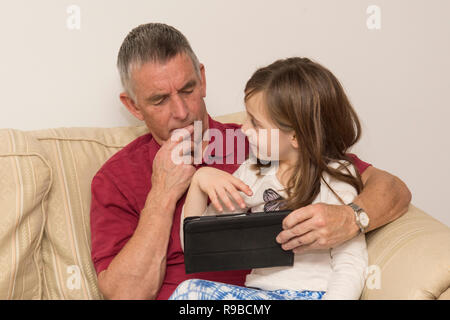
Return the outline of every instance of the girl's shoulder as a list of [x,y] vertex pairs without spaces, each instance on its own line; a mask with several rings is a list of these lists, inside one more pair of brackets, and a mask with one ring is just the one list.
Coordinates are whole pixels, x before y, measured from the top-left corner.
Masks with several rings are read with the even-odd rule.
[[[357,194],[356,190],[351,184],[337,179],[326,172],[323,172],[322,176],[323,178],[320,183],[320,193],[317,198],[317,201],[332,204],[342,204],[341,199],[344,203],[348,203],[352,201]],[[353,164],[347,161],[342,160],[330,162],[328,165],[331,168],[336,169],[342,173],[349,174],[349,172],[354,176],[356,176],[356,170]],[[340,198],[340,199],[336,197],[336,193]]]
[[245,175],[247,175],[253,172],[252,166],[253,162],[249,160],[252,160],[250,159],[246,159],[238,168],[232,175],[239,178]]
[[233,174],[233,176],[234,176],[243,181],[247,184],[252,184],[256,182],[259,178],[257,174],[258,170],[254,167],[255,162],[253,159],[249,158],[243,162]]
[[[347,173],[348,175],[349,171],[352,175],[356,177],[356,169],[354,165],[350,162],[345,160],[340,160],[336,161],[330,161],[332,162],[328,163],[328,167],[335,169],[343,173]],[[324,174],[326,174],[325,171]]]
[[[332,176],[327,172],[324,171],[322,174],[321,185],[327,189],[328,189],[328,186],[332,186],[334,190],[335,188],[344,190],[348,188],[353,188],[351,185],[336,178]],[[345,160],[340,160],[338,161],[333,161],[328,164],[329,169],[330,168],[336,169],[340,172],[348,175],[349,173],[355,177],[357,176],[355,167],[352,163]]]

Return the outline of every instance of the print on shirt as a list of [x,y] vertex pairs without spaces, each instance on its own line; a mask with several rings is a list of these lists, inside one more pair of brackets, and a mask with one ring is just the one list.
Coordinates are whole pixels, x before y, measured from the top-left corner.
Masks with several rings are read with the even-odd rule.
[[275,200],[283,199],[278,193],[271,188],[267,189],[263,192],[263,199],[265,203],[264,208],[264,212],[275,211],[279,211],[280,206],[282,205],[282,201],[277,201]]

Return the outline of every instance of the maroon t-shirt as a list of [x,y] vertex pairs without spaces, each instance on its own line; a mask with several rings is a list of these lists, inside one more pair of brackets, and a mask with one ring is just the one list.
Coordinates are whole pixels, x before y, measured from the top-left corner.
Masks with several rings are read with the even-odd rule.
[[[93,179],[91,189],[92,195],[90,219],[92,246],[91,255],[97,274],[106,269],[112,260],[124,246],[133,234],[137,226],[140,213],[144,207],[147,196],[151,188],[151,181],[153,160],[160,146],[149,133],[134,140],[108,160],[97,173]],[[185,269],[183,252],[181,248],[179,233],[181,211],[187,192],[177,201],[167,252],[167,264],[165,277],[157,299],[167,299],[182,281],[193,278],[198,278],[243,286],[249,270],[214,272],[205,272],[193,274],[186,274]],[[237,130],[241,137],[234,136],[234,148],[230,148],[231,141],[224,138],[221,142],[222,148],[212,148],[209,154],[216,160],[211,164],[203,162],[194,167],[210,166],[220,169],[232,174],[248,156],[248,143],[241,131]],[[223,124],[214,120],[209,116],[209,129],[219,129],[225,138],[227,129],[232,132],[241,127],[237,124]],[[361,174],[370,164],[363,162],[354,155],[350,154],[356,167]],[[239,151],[237,141],[243,137],[245,143],[245,152]],[[211,143],[215,140],[212,136]]]

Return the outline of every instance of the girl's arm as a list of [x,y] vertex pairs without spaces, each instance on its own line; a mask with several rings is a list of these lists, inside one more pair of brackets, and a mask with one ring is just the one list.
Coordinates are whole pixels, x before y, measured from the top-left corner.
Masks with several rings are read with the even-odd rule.
[[352,239],[335,248],[331,249],[331,265],[333,271],[328,284],[327,291],[323,298],[325,300],[358,300],[360,297],[363,290],[366,278],[366,270],[368,266],[368,256],[364,234],[360,234]]
[[[364,287],[366,270],[368,265],[368,254],[364,233],[359,235],[330,250],[332,273],[329,280],[326,293],[323,298],[325,300],[354,300],[359,299]],[[355,188],[348,184],[325,175],[325,179],[327,182],[345,203],[350,203],[357,195]],[[338,198],[330,191],[328,187],[321,183],[321,201],[330,204],[340,204]],[[349,169],[353,175],[356,175],[355,169],[352,165]]]
[[198,184],[197,179],[194,179],[196,174],[194,174],[182,209],[180,221],[180,241],[182,250],[184,251],[184,231],[183,233],[184,219],[187,217],[204,215],[202,214],[206,211],[207,205],[208,195],[201,190]]
[[195,173],[194,176],[191,181],[191,182],[186,198],[183,209],[184,217],[199,216],[203,215],[207,207],[208,195],[202,191],[200,187],[197,179],[195,179]]
[[[200,216],[204,215],[207,209],[208,198],[212,199],[210,206],[214,206],[218,213],[223,212],[223,205],[227,206],[230,212],[235,212],[240,207],[241,209],[246,208],[246,204],[237,190],[238,189],[244,192],[248,195],[252,195],[252,192],[248,185],[247,185],[238,178],[224,171],[217,169],[208,167],[204,167],[197,170],[192,178],[182,211],[180,221],[180,236],[181,246],[184,251],[184,241],[183,226],[185,217]],[[229,198],[234,199],[233,203]]]

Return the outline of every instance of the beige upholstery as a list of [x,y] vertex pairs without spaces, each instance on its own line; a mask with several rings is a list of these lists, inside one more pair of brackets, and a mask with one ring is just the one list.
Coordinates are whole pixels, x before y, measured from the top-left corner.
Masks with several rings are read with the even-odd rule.
[[381,273],[380,289],[374,289],[370,290],[366,287],[362,295],[362,299],[436,299],[448,297],[450,282],[450,229],[411,204],[408,212],[403,216],[382,228],[370,232],[367,236],[369,259],[369,264],[379,266]]
[[41,243],[45,222],[45,202],[51,186],[52,179],[50,167],[43,150],[39,143],[21,131],[3,128],[0,132],[0,264],[0,299],[42,299],[42,278]]
[[102,298],[97,286],[97,281],[90,255],[90,225],[89,221],[90,205],[90,184],[94,175],[106,160],[131,141],[147,131],[146,126],[108,129],[86,128],[65,128],[44,130],[31,133],[41,144],[46,149],[48,158],[52,165],[53,177],[52,191],[48,199],[47,220],[45,228],[45,235],[42,241],[42,258],[44,263],[43,274],[43,298],[48,299],[98,299]]
[[242,124],[246,117],[246,113],[244,112],[236,112],[238,113],[233,113],[216,117],[215,116],[215,120],[219,121],[223,123],[235,123]]
[[[89,228],[90,184],[93,176],[105,161],[124,146],[147,131],[146,126],[113,128],[63,128],[24,132],[16,130],[0,130],[0,189],[9,191],[0,193],[0,204],[2,219],[0,245],[0,298],[25,299],[102,299],[98,289],[95,273],[90,257],[90,232]],[[411,204],[409,211],[401,218],[367,235],[370,263],[375,268],[369,271],[368,283],[362,295],[362,299],[450,299],[450,229]],[[215,118],[223,122],[241,123],[245,117],[245,112]]]

